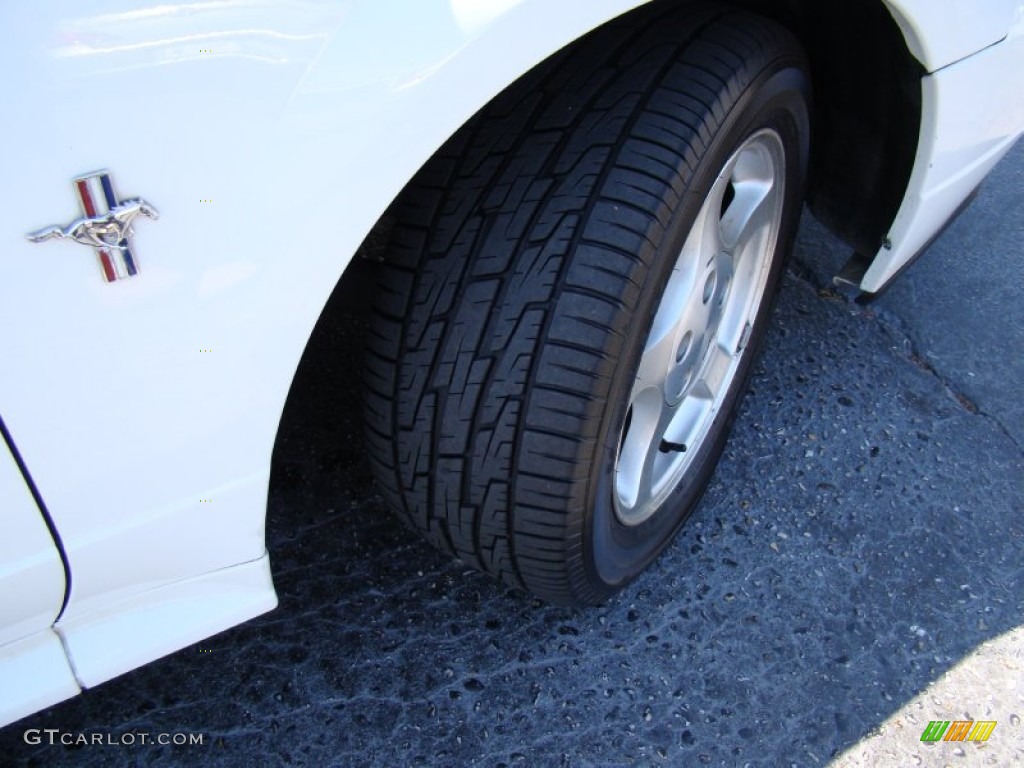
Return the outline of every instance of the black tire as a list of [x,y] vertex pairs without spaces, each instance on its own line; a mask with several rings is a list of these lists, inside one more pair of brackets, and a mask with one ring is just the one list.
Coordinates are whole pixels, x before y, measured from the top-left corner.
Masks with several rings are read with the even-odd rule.
[[662,294],[696,216],[729,157],[748,137],[767,129],[782,140],[784,181],[780,222],[769,257],[768,296],[773,295],[799,219],[809,142],[809,80],[801,47],[784,28],[758,16],[707,4],[634,13],[593,33],[546,63],[493,101],[426,165],[392,208],[396,224],[380,278],[365,370],[369,453],[378,483],[397,512],[439,548],[508,583],[559,604],[596,604],[629,582],[667,545],[698,501],[721,451],[772,303],[761,300],[726,395],[669,496],[638,524],[624,524],[613,502],[616,463],[634,379]]

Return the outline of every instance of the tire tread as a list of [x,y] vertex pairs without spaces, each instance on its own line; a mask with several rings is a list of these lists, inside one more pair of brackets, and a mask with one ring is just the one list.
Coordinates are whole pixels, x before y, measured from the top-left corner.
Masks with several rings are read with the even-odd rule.
[[582,573],[581,541],[573,526],[584,514],[580,500],[589,478],[584,456],[591,450],[630,316],[676,202],[681,198],[726,111],[746,86],[740,74],[757,71],[768,57],[793,48],[786,32],[753,16],[709,4],[697,3],[631,14],[600,29],[542,65],[487,106],[424,167],[391,209],[396,221],[386,262],[381,267],[364,378],[369,459],[385,497],[402,518],[438,547],[517,587],[558,603],[596,602],[606,595]]

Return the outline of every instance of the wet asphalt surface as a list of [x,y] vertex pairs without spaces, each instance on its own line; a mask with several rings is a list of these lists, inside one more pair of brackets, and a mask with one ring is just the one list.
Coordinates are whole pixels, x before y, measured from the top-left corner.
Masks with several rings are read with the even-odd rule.
[[[274,464],[267,539],[282,605],[273,612],[0,730],[0,765],[332,765],[343,766],[824,765],[878,731],[879,725],[982,644],[1024,624],[1021,581],[1024,546],[1024,308],[1024,147],[1018,147],[990,179],[976,203],[887,296],[865,308],[830,291],[826,281],[847,251],[806,217],[792,270],[785,280],[766,348],[719,469],[701,506],[671,548],[633,585],[600,609],[570,610],[545,606],[439,555],[391,519],[368,476],[361,451],[358,382],[359,322],[339,310],[323,318],[317,340],[332,352],[306,361],[289,403]],[[203,746],[28,746],[21,739],[25,728],[59,728],[76,733],[204,733]],[[1000,721],[991,739],[1024,741],[1021,671],[1007,667],[1012,695],[988,704],[988,718]],[[955,756],[940,743],[922,758],[906,751],[906,764],[975,764],[976,750]],[[968,718],[987,696],[983,679],[959,692]]]

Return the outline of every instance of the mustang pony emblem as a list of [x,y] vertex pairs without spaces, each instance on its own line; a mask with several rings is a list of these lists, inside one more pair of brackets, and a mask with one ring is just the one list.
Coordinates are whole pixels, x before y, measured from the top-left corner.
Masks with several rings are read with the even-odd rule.
[[[74,179],[80,199],[84,216],[72,222],[65,227],[53,226],[26,235],[29,241],[36,243],[52,239],[67,239],[96,249],[104,277],[109,282],[136,275],[138,270],[130,245],[129,239],[133,233],[132,222],[140,215],[154,219],[160,218],[156,208],[141,198],[126,199],[118,202],[114,193],[109,171],[100,171]],[[102,210],[98,211],[97,200]]]

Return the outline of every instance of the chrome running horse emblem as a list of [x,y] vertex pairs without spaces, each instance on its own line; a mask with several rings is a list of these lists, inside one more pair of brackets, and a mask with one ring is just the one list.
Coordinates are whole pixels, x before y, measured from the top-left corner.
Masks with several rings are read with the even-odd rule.
[[53,226],[26,235],[29,241],[37,243],[52,239],[66,239],[92,247],[96,250],[105,280],[111,282],[136,275],[138,270],[130,245],[130,238],[133,233],[132,223],[139,215],[158,220],[159,214],[156,208],[141,198],[126,199],[118,202],[114,193],[109,171],[100,171],[74,179],[74,183],[80,199],[84,216],[72,222],[65,227]]

